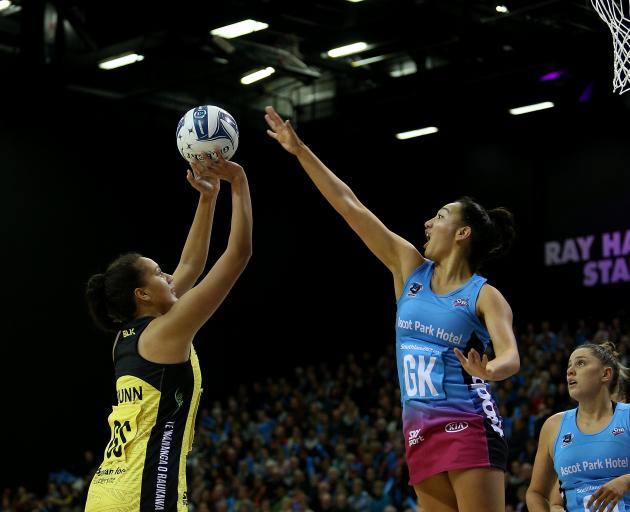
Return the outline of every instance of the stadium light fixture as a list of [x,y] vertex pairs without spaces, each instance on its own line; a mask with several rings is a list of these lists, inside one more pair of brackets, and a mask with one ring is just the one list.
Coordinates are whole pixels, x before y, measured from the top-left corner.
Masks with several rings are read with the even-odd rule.
[[552,108],[554,107],[554,103],[549,101],[543,102],[509,109],[509,113],[513,115],[519,115],[528,113],[540,110]]
[[246,75],[241,78],[240,82],[245,85],[248,85],[252,83],[265,78],[269,76],[275,72],[275,69],[272,67],[268,67],[256,71]]
[[98,64],[99,68],[109,70],[141,61],[144,60],[144,56],[139,54],[133,53],[130,53],[103,60]]
[[268,24],[251,19],[247,19],[239,22],[214,29],[210,31],[210,34],[228,39],[234,38],[262,30],[268,28]]
[[386,55],[378,55],[376,56],[367,58],[353,61],[351,64],[352,67],[358,67],[375,63],[386,59],[390,56]]
[[332,58],[336,58],[346,56],[351,54],[360,52],[368,49],[368,44],[364,42],[358,42],[350,44],[344,46],[332,49],[327,52],[327,55]]
[[433,126],[423,128],[399,133],[396,134],[396,138],[400,140],[404,140],[416,137],[430,134],[438,132],[438,128]]

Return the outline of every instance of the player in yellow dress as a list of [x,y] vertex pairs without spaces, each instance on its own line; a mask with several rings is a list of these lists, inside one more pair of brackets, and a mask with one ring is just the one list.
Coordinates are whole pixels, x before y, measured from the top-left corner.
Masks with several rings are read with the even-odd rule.
[[[192,342],[196,333],[218,308],[246,266],[252,252],[252,213],[248,182],[242,166],[219,157],[218,161],[207,160],[191,164],[194,172],[188,171],[188,180],[200,193],[199,204],[177,268],[172,275],[163,272],[156,262],[137,253],[124,254],[110,264],[105,272],[93,275],[87,283],[86,297],[91,315],[98,326],[107,331],[117,332],[113,352],[116,380],[117,403],[109,417],[111,437],[105,449],[103,461],[90,484],[85,511],[90,512],[187,511],[186,458],[192,446],[196,413],[201,393],[201,377],[198,360]],[[232,200],[231,229],[226,249],[199,283],[195,285],[205,267],[220,179],[230,183]]]

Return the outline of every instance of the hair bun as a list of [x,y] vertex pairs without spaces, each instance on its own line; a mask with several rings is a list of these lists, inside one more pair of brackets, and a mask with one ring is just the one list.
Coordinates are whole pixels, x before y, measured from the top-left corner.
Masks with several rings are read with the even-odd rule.
[[616,344],[609,340],[607,340],[600,343],[600,344],[603,348],[609,352],[617,359],[619,358],[620,354],[616,349]]

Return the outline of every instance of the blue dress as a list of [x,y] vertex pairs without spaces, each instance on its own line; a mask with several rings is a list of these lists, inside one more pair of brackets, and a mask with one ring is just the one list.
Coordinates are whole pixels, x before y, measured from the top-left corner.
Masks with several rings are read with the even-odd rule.
[[[588,512],[586,504],[594,492],[605,483],[617,477],[630,472],[630,404],[614,403],[614,413],[608,425],[599,432],[591,434],[581,433],[576,422],[577,408],[564,413],[554,448],[554,468],[558,476],[567,512]],[[617,512],[630,512],[630,496],[626,494],[613,510]]]
[[448,470],[492,467],[505,470],[507,462],[507,444],[504,437],[503,422],[487,383],[480,378],[471,376],[463,369],[453,350],[456,346],[465,354],[473,347],[482,355],[490,342],[489,333],[476,314],[477,297],[486,279],[476,274],[463,286],[443,296],[433,292],[430,285],[435,263],[427,260],[409,276],[397,303],[396,334],[397,365],[403,412],[403,428],[411,486],[429,477]]

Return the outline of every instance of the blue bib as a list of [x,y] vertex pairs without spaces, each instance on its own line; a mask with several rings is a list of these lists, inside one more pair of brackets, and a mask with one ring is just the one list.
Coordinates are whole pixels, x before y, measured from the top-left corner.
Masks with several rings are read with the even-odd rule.
[[431,290],[431,279],[434,269],[434,263],[428,260],[411,274],[397,303],[396,332],[396,347],[399,381],[403,403],[447,400],[459,402],[464,409],[469,409],[463,403],[472,400],[470,384],[486,387],[481,379],[475,382],[464,372],[452,349],[457,347],[464,352],[472,345],[482,354],[489,343],[489,334],[476,314],[476,304],[479,292],[486,279],[476,274],[463,286],[448,294],[438,295]]
[[[563,417],[554,448],[554,468],[558,476],[568,512],[590,512],[586,505],[592,494],[605,483],[617,477],[630,472],[630,404],[616,403],[615,411],[609,424],[599,432],[591,434],[585,434],[579,431],[576,421],[577,408],[567,411]],[[627,493],[613,510],[617,512],[630,512],[630,498]]]

